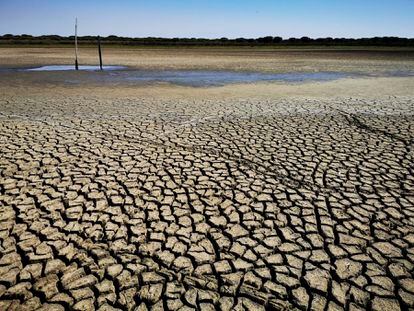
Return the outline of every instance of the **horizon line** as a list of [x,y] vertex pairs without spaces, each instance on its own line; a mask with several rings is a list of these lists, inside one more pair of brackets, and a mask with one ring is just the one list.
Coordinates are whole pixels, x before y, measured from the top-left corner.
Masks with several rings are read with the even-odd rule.
[[[230,40],[243,39],[255,39],[272,37],[273,38],[282,38],[283,40],[307,38],[315,40],[320,39],[351,39],[355,40],[362,39],[385,38],[393,38],[413,40],[414,37],[406,37],[387,35],[381,36],[375,35],[377,36],[365,37],[334,37],[330,36],[314,37],[307,36],[293,37],[285,37],[277,35],[269,35],[254,37],[210,37],[212,38],[204,37],[197,37],[159,36],[127,36],[111,34],[106,36],[97,34],[93,34],[89,35],[84,35],[78,36],[78,38],[87,37],[100,36],[101,38],[116,37],[120,38],[141,39],[149,38],[164,39],[194,39],[217,40],[226,39]],[[27,36],[36,37],[49,36],[70,37],[74,37],[75,35],[44,34],[40,35],[33,35],[25,33],[18,34],[10,33],[4,33],[0,34],[0,38],[8,35],[17,36]]]

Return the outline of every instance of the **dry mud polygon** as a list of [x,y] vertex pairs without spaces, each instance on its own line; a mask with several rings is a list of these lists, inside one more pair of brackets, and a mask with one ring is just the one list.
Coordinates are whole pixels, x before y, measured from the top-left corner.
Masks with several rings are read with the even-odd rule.
[[304,99],[300,98],[265,100],[211,100],[107,99],[71,95],[66,97],[26,97],[15,95],[0,100],[0,310],[61,310],[65,309],[136,310],[271,310],[290,309],[313,310],[396,310],[414,308],[414,153],[414,101],[412,97]]

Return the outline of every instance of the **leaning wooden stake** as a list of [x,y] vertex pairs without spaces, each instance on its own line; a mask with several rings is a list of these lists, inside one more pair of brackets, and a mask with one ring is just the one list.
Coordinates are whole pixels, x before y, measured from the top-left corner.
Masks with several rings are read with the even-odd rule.
[[100,70],[103,70],[102,59],[101,45],[100,36],[98,36],[97,39],[98,39],[98,43],[99,57],[100,66]]
[[76,17],[75,24],[75,69],[78,70],[79,70],[78,61],[78,53],[77,36],[77,19]]

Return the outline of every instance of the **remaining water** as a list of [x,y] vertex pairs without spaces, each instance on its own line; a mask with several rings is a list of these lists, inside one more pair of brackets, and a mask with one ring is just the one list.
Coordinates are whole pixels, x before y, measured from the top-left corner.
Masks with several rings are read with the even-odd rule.
[[[291,83],[299,83],[315,81],[329,81],[353,77],[369,77],[373,74],[337,72],[306,72],[272,73],[234,71],[192,70],[142,70],[130,68],[122,66],[104,66],[104,70],[100,70],[99,66],[93,66],[85,65],[79,66],[79,71],[75,70],[74,65],[51,65],[34,68],[20,69],[12,69],[0,68],[0,72],[16,72],[39,74],[38,81],[43,81],[73,84],[82,84],[86,82],[101,84],[105,85],[120,84],[140,85],[144,84],[165,83],[187,86],[199,87],[220,86],[237,83],[250,83],[268,81],[277,81]],[[412,76],[413,72],[409,71],[405,72],[397,71],[382,74],[379,76]]]
[[[73,65],[50,65],[48,66],[44,66],[35,68],[23,69],[26,71],[71,71],[75,70],[75,66]],[[79,70],[91,71],[95,71],[100,70],[100,66],[82,65],[78,66]],[[126,68],[123,66],[103,66],[104,71],[105,70],[120,70]]]
[[116,79],[122,79],[133,82],[164,82],[181,85],[198,86],[196,87],[207,86],[218,86],[237,83],[250,83],[264,81],[279,81],[294,82],[317,81],[329,81],[347,77],[348,75],[344,73],[327,72],[309,73],[291,73],[275,74],[255,72],[212,71],[187,71],[126,71],[121,73]]
[[118,83],[141,84],[168,83],[186,86],[193,86],[197,87],[210,86],[220,86],[228,84],[241,83],[250,83],[264,81],[279,81],[294,82],[317,81],[328,81],[348,77],[350,74],[336,72],[315,72],[303,73],[297,72],[276,74],[272,73],[225,71],[193,70],[140,70],[129,68],[122,66],[104,66],[103,71],[100,70],[99,66],[79,66],[79,71],[75,71],[74,65],[51,65],[34,68],[20,69],[23,71],[49,72],[70,71],[74,74],[64,74],[60,77],[54,75],[54,79],[62,79],[71,84],[81,83],[87,81],[102,83]]

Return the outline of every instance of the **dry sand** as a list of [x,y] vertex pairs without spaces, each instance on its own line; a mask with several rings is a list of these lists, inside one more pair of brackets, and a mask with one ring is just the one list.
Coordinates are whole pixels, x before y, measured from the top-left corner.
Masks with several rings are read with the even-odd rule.
[[[414,308],[414,78],[370,78],[306,84],[264,83],[208,88],[179,87],[170,85],[101,87],[97,85],[70,86],[45,82],[15,74],[4,77],[0,75],[0,309],[89,310],[93,309],[162,310],[236,310],[291,309],[314,310],[396,310]],[[214,69],[218,66],[247,70],[254,68],[270,72],[297,63],[299,68],[310,66],[311,70],[355,68],[373,73],[383,66],[396,69],[413,67],[412,57],[369,54],[363,57],[344,53],[340,56],[307,54],[280,56],[252,54],[250,58],[234,54],[208,55],[208,51],[197,52],[139,51],[114,51],[110,63],[159,68],[191,66]],[[62,59],[56,50],[0,49],[0,66],[64,63],[69,60],[69,50]]]

